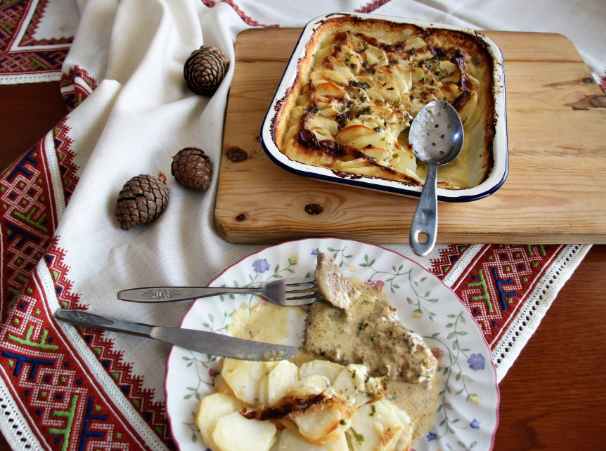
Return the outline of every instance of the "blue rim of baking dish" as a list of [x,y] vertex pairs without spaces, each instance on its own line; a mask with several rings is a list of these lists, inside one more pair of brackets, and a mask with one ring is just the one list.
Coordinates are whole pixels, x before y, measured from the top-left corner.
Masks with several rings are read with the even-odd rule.
[[[260,141],[265,152],[276,165],[294,174],[308,178],[411,197],[421,197],[422,185],[410,185],[391,180],[365,177],[352,179],[338,176],[328,168],[312,166],[290,159],[280,151],[273,139],[272,122],[277,112],[276,104],[286,96],[286,92],[294,80],[292,73],[296,77],[299,58],[304,57],[305,45],[300,45],[305,37],[305,43],[315,27],[326,19],[343,16],[351,16],[363,19],[379,19],[398,23],[411,24],[423,28],[440,28],[464,32],[474,35],[485,42],[494,59],[495,86],[493,92],[495,103],[496,122],[493,143],[493,166],[488,176],[480,185],[467,189],[455,190],[437,189],[438,200],[452,203],[476,201],[494,194],[506,181],[509,169],[505,82],[504,59],[501,49],[490,39],[482,34],[466,28],[431,22],[421,21],[397,17],[356,13],[333,13],[315,18],[305,26],[296,44],[264,119],[260,133]],[[284,82],[288,74],[290,80]],[[473,194],[465,193],[474,190]],[[483,185],[488,185],[481,191]]]

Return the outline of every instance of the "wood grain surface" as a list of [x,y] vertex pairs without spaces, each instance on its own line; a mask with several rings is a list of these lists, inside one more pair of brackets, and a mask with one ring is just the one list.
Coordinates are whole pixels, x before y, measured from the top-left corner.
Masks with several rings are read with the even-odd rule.
[[[606,269],[606,246],[594,246],[555,300],[538,329],[500,385],[500,422],[495,441],[494,451],[565,450],[603,450],[606,439],[602,409],[606,403],[605,364],[606,348],[606,292],[604,288]],[[0,125],[9,119],[21,127],[19,132],[4,132],[0,155],[0,168],[5,168],[55,125],[66,112],[60,101],[58,82],[39,84],[0,86],[0,96],[3,100],[3,108],[0,112]],[[0,451],[11,449],[0,435]],[[38,111],[49,111],[48,115],[38,115],[33,122],[31,117]]]
[[[606,210],[604,203],[606,184],[606,100],[574,46],[566,37],[556,34],[485,32],[503,51],[505,60],[507,113],[510,162],[508,179],[499,191],[486,199],[469,203],[439,203],[438,243],[486,243],[606,243]],[[239,243],[257,242],[266,243],[311,236],[332,236],[378,243],[407,243],[411,221],[417,204],[415,199],[303,178],[278,167],[266,156],[258,139],[262,122],[300,33],[300,29],[254,29],[241,33],[236,40],[235,72],[229,96],[215,217],[218,230],[226,240]],[[247,155],[245,161],[233,161],[233,149],[239,149],[236,155]]]

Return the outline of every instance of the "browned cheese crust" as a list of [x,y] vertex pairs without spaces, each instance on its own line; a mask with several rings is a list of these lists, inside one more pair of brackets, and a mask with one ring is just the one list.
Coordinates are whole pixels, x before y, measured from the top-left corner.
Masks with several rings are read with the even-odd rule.
[[494,62],[483,41],[476,34],[433,28],[423,29],[410,24],[400,24],[378,19],[362,19],[346,16],[327,19],[317,27],[307,44],[305,55],[299,62],[296,80],[279,103],[273,126],[273,136],[276,146],[290,159],[314,166],[329,168],[338,176],[353,178],[383,178],[410,184],[424,184],[428,166],[415,159],[408,138],[410,123],[422,107],[433,100],[446,100],[454,106],[461,116],[465,132],[465,142],[460,156],[452,163],[438,170],[438,187],[450,189],[464,189],[479,185],[489,174],[493,161],[492,150],[495,120],[493,71]]

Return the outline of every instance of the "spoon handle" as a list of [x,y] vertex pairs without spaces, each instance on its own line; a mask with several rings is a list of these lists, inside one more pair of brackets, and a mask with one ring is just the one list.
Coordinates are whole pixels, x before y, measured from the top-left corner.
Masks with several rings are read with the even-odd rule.
[[[437,227],[437,205],[436,182],[438,165],[430,163],[428,165],[428,172],[422,193],[414,215],[411,227],[409,240],[414,253],[420,256],[426,256],[432,251],[436,243]],[[425,233],[427,236],[427,240],[424,244],[419,241],[420,233]]]

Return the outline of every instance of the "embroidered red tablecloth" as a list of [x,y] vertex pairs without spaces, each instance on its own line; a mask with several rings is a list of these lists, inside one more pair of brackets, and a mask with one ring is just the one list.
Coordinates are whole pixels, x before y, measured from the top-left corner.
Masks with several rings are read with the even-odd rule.
[[[188,213],[162,216],[155,225],[125,234],[116,225],[112,210],[118,190],[130,176],[168,169],[171,154],[194,142],[219,162],[223,113],[233,69],[211,100],[195,97],[183,87],[181,71],[189,52],[203,42],[221,48],[233,61],[233,41],[237,33],[251,26],[298,26],[333,7],[324,3],[286,6],[276,3],[183,0],[178,2],[123,0],[119,6],[99,0],[90,0],[79,10],[67,0],[5,0],[0,3],[0,82],[31,81],[38,75],[53,79],[63,61],[61,90],[70,114],[0,176],[2,262],[0,348],[0,428],[15,449],[91,450],[96,449],[161,449],[173,447],[165,413],[163,392],[164,364],[168,348],[150,341],[56,323],[51,314],[58,307],[87,309],[142,322],[177,325],[187,306],[164,310],[126,306],[115,302],[115,292],[130,285],[207,283],[226,267],[260,247],[224,243],[212,228],[212,207],[216,185],[201,197],[173,186],[170,209]],[[428,258],[415,258],[407,246],[387,246],[421,263],[457,292],[485,332],[500,379],[504,376],[561,288],[589,249],[586,245],[440,245]],[[449,13],[415,2],[348,3],[349,10],[395,14],[485,29],[501,28],[494,18],[499,6],[476,7],[474,15],[462,15],[458,5]],[[595,46],[587,45],[580,50],[590,63],[599,59]],[[60,10],[71,7],[75,13],[68,22],[58,20]],[[500,20],[513,23],[520,18],[501,10]],[[522,23],[530,30],[542,31],[543,22]],[[540,5],[529,11],[530,19],[543,13]],[[574,34],[586,32],[572,22]],[[77,25],[73,48],[66,54]],[[50,37],[58,23],[61,34]]]

